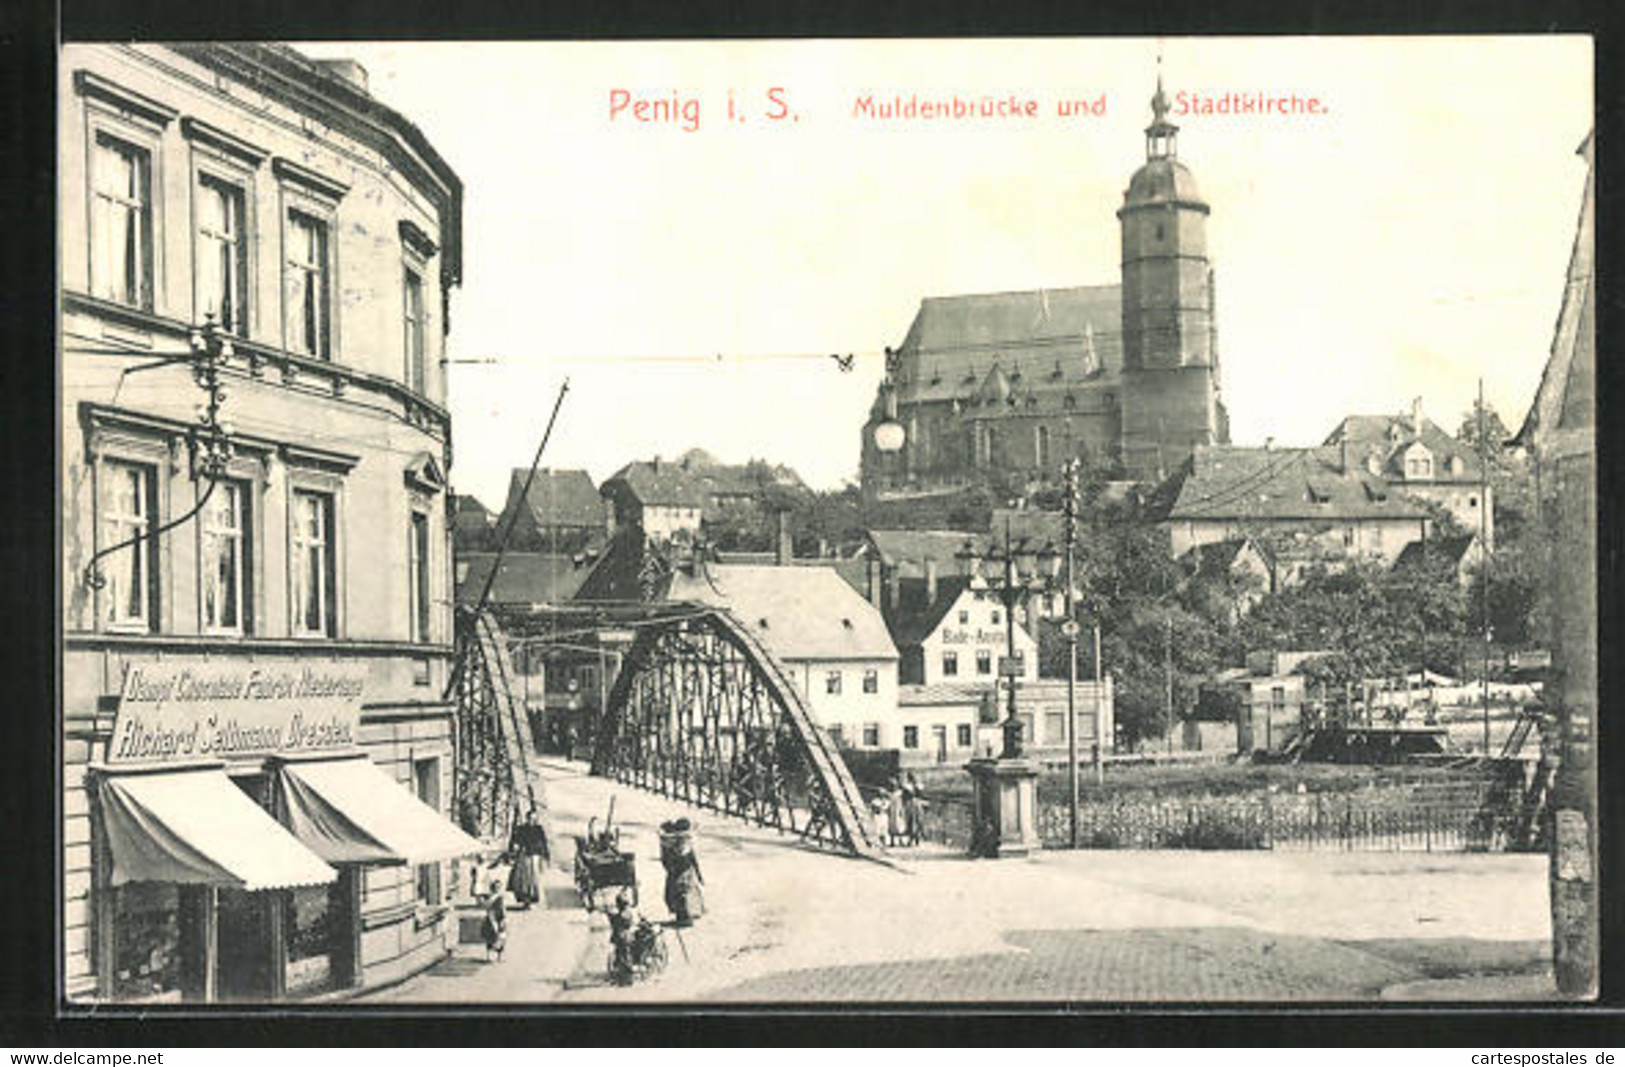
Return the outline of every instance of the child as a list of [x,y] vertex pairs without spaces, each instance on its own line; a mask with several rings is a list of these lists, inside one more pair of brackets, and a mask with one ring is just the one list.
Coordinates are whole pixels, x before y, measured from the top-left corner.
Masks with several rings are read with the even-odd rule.
[[639,921],[639,917],[632,904],[630,895],[625,889],[616,894],[616,910],[609,915],[613,953],[613,977],[617,984],[630,984],[633,976],[633,946]]
[[500,962],[505,947],[506,933],[506,906],[502,882],[494,879],[490,884],[490,896],[482,926],[488,961],[494,956]]

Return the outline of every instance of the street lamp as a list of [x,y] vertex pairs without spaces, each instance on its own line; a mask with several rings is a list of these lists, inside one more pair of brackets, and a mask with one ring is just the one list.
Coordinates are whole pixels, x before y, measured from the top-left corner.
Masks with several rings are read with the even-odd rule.
[[982,576],[987,587],[998,599],[1005,611],[1007,655],[1001,664],[999,674],[1007,679],[1007,717],[1002,725],[1003,739],[1002,759],[1018,759],[1021,755],[1021,725],[1017,712],[1016,680],[1022,672],[1016,657],[1014,615],[1016,607],[1029,602],[1032,595],[1050,589],[1060,562],[1060,555],[1047,543],[1037,550],[1033,549],[1026,538],[1013,542],[1008,517],[1002,547],[991,542],[984,557],[969,540],[958,556],[969,563],[974,576],[982,561],[1003,566],[991,575]]
[[881,384],[883,420],[874,427],[873,437],[876,448],[884,454],[894,454],[900,451],[906,442],[906,431],[898,420],[895,375],[898,358],[897,354],[888,346],[885,350],[886,366],[886,375]]

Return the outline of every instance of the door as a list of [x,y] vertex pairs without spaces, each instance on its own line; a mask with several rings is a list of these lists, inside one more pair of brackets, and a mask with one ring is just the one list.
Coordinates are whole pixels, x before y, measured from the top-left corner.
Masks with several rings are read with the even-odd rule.
[[247,891],[222,887],[218,892],[217,931],[217,990],[220,1001],[267,1001],[274,998],[273,969],[276,959],[270,908],[280,895],[278,891]]
[[947,728],[944,724],[932,727],[934,745],[936,752],[937,763],[946,763],[948,758]]

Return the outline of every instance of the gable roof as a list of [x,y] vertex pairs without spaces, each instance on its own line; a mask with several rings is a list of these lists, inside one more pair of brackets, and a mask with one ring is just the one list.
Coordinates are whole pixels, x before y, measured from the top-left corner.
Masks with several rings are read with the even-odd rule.
[[1197,445],[1191,456],[1152,496],[1151,506],[1160,517],[1175,521],[1301,520],[1310,521],[1426,519],[1428,511],[1351,461],[1348,470],[1341,469],[1337,448],[1284,449]]
[[[591,569],[584,560],[579,562],[569,555],[512,551],[504,553],[489,599],[494,604],[558,604],[572,599]],[[458,564],[467,563],[467,569],[456,586],[455,598],[458,604],[473,604],[479,596],[496,559],[496,553],[471,553],[457,557]]]
[[[1107,285],[924,298],[900,350],[899,401],[904,403],[970,398],[985,388],[1007,392],[1014,388],[1074,389],[1098,383],[1099,375],[1115,376],[1122,369],[1120,285]],[[997,380],[990,375],[996,362],[1000,372]]]
[[[1419,442],[1431,452],[1434,460],[1432,476],[1421,481],[1440,483],[1478,483],[1480,476],[1479,458],[1470,447],[1452,437],[1425,415],[1420,417],[1421,433],[1416,432],[1413,414],[1402,413],[1393,415],[1351,415],[1343,419],[1323,443],[1328,446],[1336,446],[1347,439],[1349,466],[1364,469],[1367,455],[1379,456],[1381,477],[1405,481],[1404,456],[1415,443]],[[1451,473],[1448,462],[1453,456],[1461,460],[1460,473]]]
[[1420,539],[1409,542],[1396,557],[1393,569],[1421,566],[1428,556],[1447,561],[1454,567],[1459,569],[1477,539],[1476,534],[1468,533],[1451,536],[1441,536],[1424,541]]
[[1180,558],[1194,573],[1209,576],[1223,575],[1231,572],[1248,550],[1259,556],[1260,561],[1264,561],[1263,553],[1246,537],[1233,537],[1225,540],[1194,545]]
[[958,575],[938,579],[936,599],[928,597],[928,583],[922,578],[906,578],[898,580],[896,601],[884,610],[883,617],[897,647],[906,648],[917,646],[934,631],[961,596],[970,586],[970,578]]
[[859,594],[831,567],[813,567],[710,564],[692,573],[675,572],[666,598],[670,600],[689,600],[726,608],[780,661],[817,660],[897,659],[897,651],[879,611]]
[[647,506],[675,506],[701,508],[706,504],[708,495],[703,482],[695,475],[683,469],[679,464],[657,461],[635,461],[624,466],[606,481],[605,488],[622,485],[641,504]]
[[[555,470],[540,467],[532,480],[526,501],[531,519],[537,527],[577,526],[600,526],[604,523],[603,506],[596,488],[586,470]],[[508,499],[505,504],[501,521],[506,522],[524,487],[528,470],[515,468],[511,474]]]

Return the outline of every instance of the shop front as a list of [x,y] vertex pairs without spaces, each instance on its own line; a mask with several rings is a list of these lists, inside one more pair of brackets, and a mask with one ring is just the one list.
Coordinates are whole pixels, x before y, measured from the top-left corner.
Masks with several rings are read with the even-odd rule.
[[366,981],[364,900],[370,871],[430,864],[478,851],[480,846],[375,764],[361,743],[361,710],[369,675],[364,665],[334,660],[172,659],[127,663],[116,715],[103,755],[90,763],[93,958],[98,998],[119,1001],[254,1002],[301,999],[353,989]]

